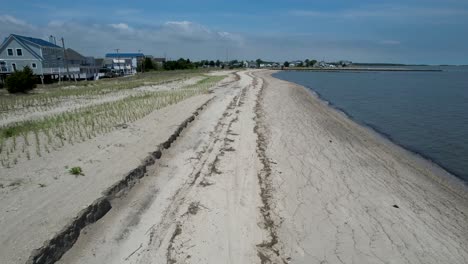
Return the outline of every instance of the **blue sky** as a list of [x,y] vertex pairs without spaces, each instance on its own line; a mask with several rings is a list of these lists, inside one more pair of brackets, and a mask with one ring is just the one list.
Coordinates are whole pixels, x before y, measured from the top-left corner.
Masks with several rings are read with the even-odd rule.
[[122,51],[137,51],[156,56],[166,56],[171,58],[186,57],[193,59],[225,59],[227,54],[230,58],[275,60],[279,61],[310,58],[332,61],[341,59],[364,62],[422,63],[429,64],[468,64],[468,0],[462,0],[372,0],[355,1],[347,0],[309,1],[299,0],[216,1],[212,0],[184,1],[179,0],[163,1],[113,1],[103,0],[57,1],[53,0],[33,1],[29,0],[15,1],[0,0],[2,4],[0,11],[0,38],[14,33],[44,38],[52,34],[66,39],[67,45],[86,55],[101,56],[118,48]]

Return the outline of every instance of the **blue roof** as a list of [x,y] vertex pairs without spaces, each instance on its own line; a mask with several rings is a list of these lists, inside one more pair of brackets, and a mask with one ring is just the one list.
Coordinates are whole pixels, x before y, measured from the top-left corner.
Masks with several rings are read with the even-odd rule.
[[14,34],[11,35],[17,38],[17,39],[31,42],[40,46],[50,47],[61,48],[61,47],[56,45],[52,43],[41,39],[29,37],[22,36]]
[[108,53],[104,56],[107,58],[115,58],[132,57],[142,57],[146,56],[142,53]]

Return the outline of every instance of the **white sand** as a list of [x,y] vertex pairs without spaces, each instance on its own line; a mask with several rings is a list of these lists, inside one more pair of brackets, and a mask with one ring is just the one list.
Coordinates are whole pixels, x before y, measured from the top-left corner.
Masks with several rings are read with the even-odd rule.
[[353,122],[312,95],[302,87],[272,78],[266,72],[263,76],[267,81],[263,104],[268,132],[267,154],[273,160],[273,176],[275,187],[275,213],[280,217],[282,222],[278,230],[281,253],[292,258],[292,263],[468,263],[468,196],[465,188],[461,188],[461,183],[432,164],[417,157]]
[[[67,263],[468,263],[468,197],[466,189],[441,169],[417,157],[355,123],[320,101],[302,87],[272,78],[271,71],[248,71],[238,73],[238,81],[221,83],[210,95],[196,97],[157,112],[126,130],[112,132],[112,137],[98,138],[77,148],[63,150],[61,156],[47,157],[24,170],[12,171],[7,177],[24,179],[23,185],[1,192],[0,263],[24,263],[31,250],[60,228],[61,224],[88,203],[106,187],[117,180],[151,150],[177,122],[211,96],[215,97],[208,106],[149,170],[148,175],[125,196],[112,202],[113,209],[99,221],[83,230],[76,244],[58,262]],[[83,166],[86,176],[77,178],[66,174],[62,164]],[[43,181],[47,186],[41,189],[36,185]],[[103,150],[96,148],[98,144],[108,147]]]
[[[211,95],[203,95],[190,98],[177,104],[158,110],[123,129],[117,130],[82,143],[67,145],[63,148],[25,162],[19,166],[10,169],[0,168],[1,182],[4,186],[0,191],[0,263],[24,263],[28,258],[32,250],[38,248],[60,230],[85,207],[101,196],[103,191],[121,179],[127,173],[137,167],[150,152],[157,150],[158,145],[167,140],[181,122],[191,115],[193,111],[213,96]],[[85,176],[74,176],[69,174],[66,166],[70,167],[79,166],[83,169]]]

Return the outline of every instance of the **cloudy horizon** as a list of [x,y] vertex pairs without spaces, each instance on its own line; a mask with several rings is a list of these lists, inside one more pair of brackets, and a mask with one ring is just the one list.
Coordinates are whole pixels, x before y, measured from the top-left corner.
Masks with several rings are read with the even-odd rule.
[[307,58],[327,61],[346,60],[357,62],[376,62],[422,64],[468,64],[468,3],[459,0],[437,1],[380,1],[378,5],[373,1],[361,1],[357,4],[333,0],[326,4],[303,1],[252,3],[243,0],[233,3],[221,3],[210,0],[191,2],[177,0],[170,3],[164,3],[143,1],[130,5],[104,0],[97,4],[88,0],[78,3],[67,3],[51,0],[39,3],[31,1],[9,3],[0,13],[0,35],[2,39],[13,33],[47,40],[49,35],[65,39],[67,47],[72,48],[87,56],[102,57],[118,48],[122,52],[140,52],[150,55],[175,59],[182,57],[194,60],[209,59],[244,59],[253,60],[259,58],[266,60],[281,61]]

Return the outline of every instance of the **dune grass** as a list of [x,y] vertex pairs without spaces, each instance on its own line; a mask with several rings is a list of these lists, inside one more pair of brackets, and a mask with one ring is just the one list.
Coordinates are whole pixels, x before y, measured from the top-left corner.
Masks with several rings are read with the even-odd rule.
[[157,85],[201,75],[202,72],[193,70],[195,71],[171,72],[151,72],[134,76],[114,79],[103,79],[98,81],[88,82],[84,81],[80,82],[66,82],[59,85],[55,84],[51,85],[46,85],[45,88],[39,88],[26,95],[9,95],[5,92],[0,95],[0,113],[6,113],[11,110],[37,107],[41,110],[50,109],[57,103],[66,99],[76,99],[85,97],[104,95],[122,90],[132,89],[138,87],[146,85]]
[[[196,83],[178,89],[163,91],[146,91],[114,101],[80,108],[48,116],[38,119],[14,123],[0,128],[0,159],[2,167],[10,167],[23,160],[31,159],[31,156],[40,156],[44,153],[53,151],[62,147],[66,144],[72,144],[85,141],[99,135],[107,133],[121,126],[135,121],[147,115],[153,111],[181,101],[192,96],[205,93],[225,76],[204,76],[204,78]],[[139,87],[136,83],[131,83],[132,88]],[[148,78],[140,80],[148,83]]]

